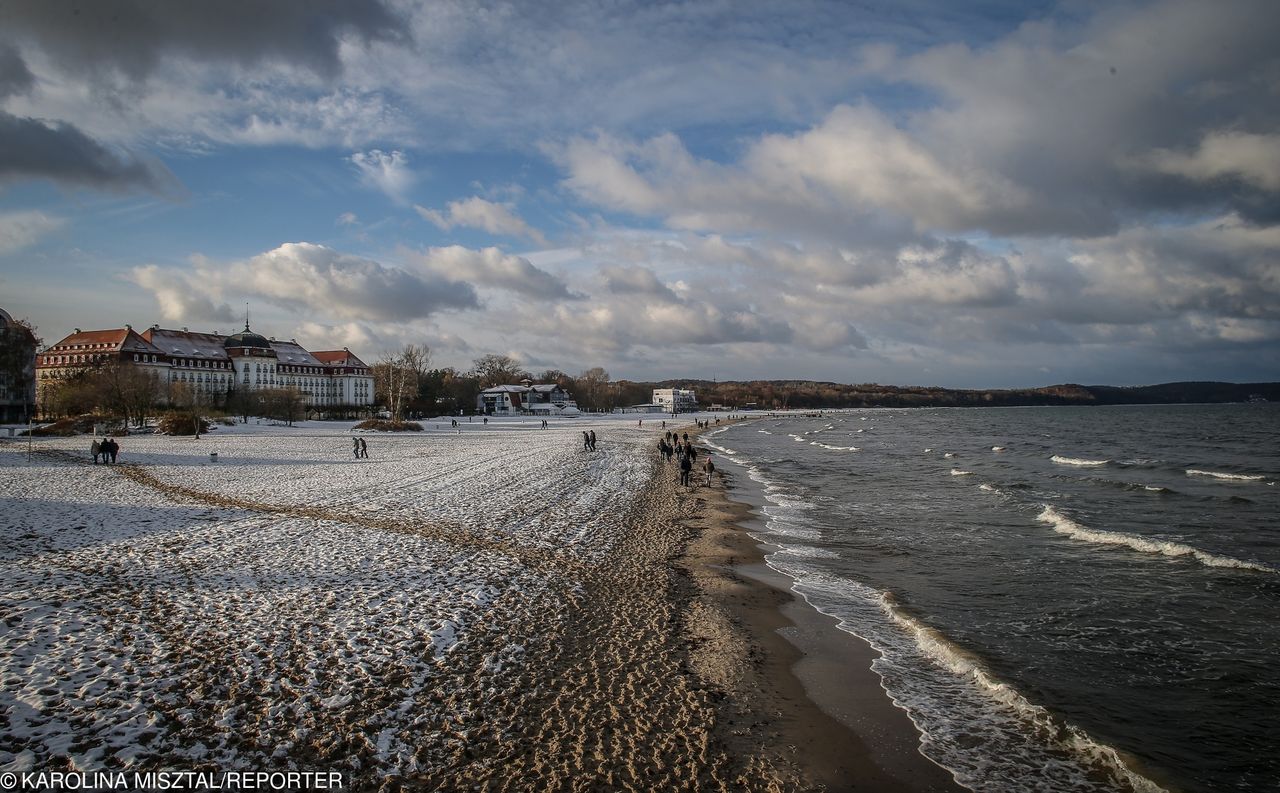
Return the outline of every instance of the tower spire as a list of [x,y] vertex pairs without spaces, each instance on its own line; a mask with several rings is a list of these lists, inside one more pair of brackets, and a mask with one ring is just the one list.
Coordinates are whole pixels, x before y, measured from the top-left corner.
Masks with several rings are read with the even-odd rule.
[[250,332],[249,323],[249,305],[246,301],[245,322],[245,333]]

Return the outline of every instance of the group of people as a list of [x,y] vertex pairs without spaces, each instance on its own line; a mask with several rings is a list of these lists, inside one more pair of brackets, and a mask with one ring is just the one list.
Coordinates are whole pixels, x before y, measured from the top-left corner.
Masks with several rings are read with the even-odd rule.
[[[690,486],[693,467],[698,455],[698,451],[690,441],[687,432],[682,435],[668,431],[659,439],[658,448],[660,455],[666,463],[670,463],[673,459],[677,459],[680,472],[680,483],[685,486]],[[707,487],[710,486],[715,468],[709,452],[703,464]]]
[[353,437],[353,454],[356,459],[368,458],[367,444],[364,438],[358,437]]
[[596,434],[594,430],[588,431],[585,430],[582,432],[583,436],[583,450],[588,451],[592,451],[596,450]]
[[118,443],[112,438],[107,438],[101,441],[95,439],[91,444],[90,451],[93,458],[94,464],[98,464],[100,456],[103,464],[112,464],[116,462],[120,447]]

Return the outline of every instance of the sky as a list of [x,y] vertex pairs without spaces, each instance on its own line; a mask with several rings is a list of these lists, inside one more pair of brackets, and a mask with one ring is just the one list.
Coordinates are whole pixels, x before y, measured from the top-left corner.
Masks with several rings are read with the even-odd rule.
[[502,3],[317,0],[170,2],[166,0],[20,0],[0,5],[0,307],[35,324],[48,345],[77,329],[162,326],[229,333],[244,327],[314,349],[349,347],[369,363],[410,343],[430,346],[434,365],[466,369],[483,354],[512,354],[532,372],[603,367],[616,379],[795,379],[990,388],[1066,383],[1136,385],[1181,380],[1280,381],[1280,5],[1271,0],[1142,2],[756,1]]

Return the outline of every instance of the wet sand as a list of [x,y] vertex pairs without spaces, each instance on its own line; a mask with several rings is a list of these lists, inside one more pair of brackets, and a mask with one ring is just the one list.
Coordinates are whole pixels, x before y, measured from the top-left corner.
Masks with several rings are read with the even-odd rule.
[[762,546],[744,529],[754,520],[749,507],[728,499],[722,478],[711,488],[699,488],[680,500],[696,507],[688,523],[698,531],[681,561],[699,591],[691,607],[690,631],[701,640],[692,665],[729,694],[722,702],[715,735],[735,754],[745,752],[773,754],[793,766],[804,786],[832,790],[903,791],[962,791],[945,771],[918,753],[919,735],[905,712],[894,706],[870,667],[877,653],[861,639],[838,629],[835,619],[819,613],[790,591],[791,580],[764,565]]

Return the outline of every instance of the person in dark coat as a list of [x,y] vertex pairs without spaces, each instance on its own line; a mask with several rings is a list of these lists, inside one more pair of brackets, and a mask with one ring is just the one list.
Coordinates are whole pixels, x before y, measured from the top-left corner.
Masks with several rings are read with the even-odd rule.
[[91,442],[90,451],[95,465],[98,464],[102,444],[96,439]]
[[583,437],[583,450],[591,450],[591,441],[588,432],[584,430],[582,431]]
[[589,434],[590,444],[590,448],[592,451],[596,450],[596,433],[592,429]]
[[356,459],[360,459],[360,439],[357,437],[353,437],[353,454]]
[[108,438],[103,445],[103,449],[109,456],[111,464],[115,464],[119,450],[119,444],[112,438]]
[[364,438],[358,438],[359,444],[359,457],[364,458],[368,458],[367,443]]
[[690,478],[692,467],[690,456],[686,455],[680,460],[680,484],[686,486],[690,486]]
[[712,483],[712,476],[715,470],[715,467],[709,454],[703,466],[706,477],[706,486],[710,487]]

